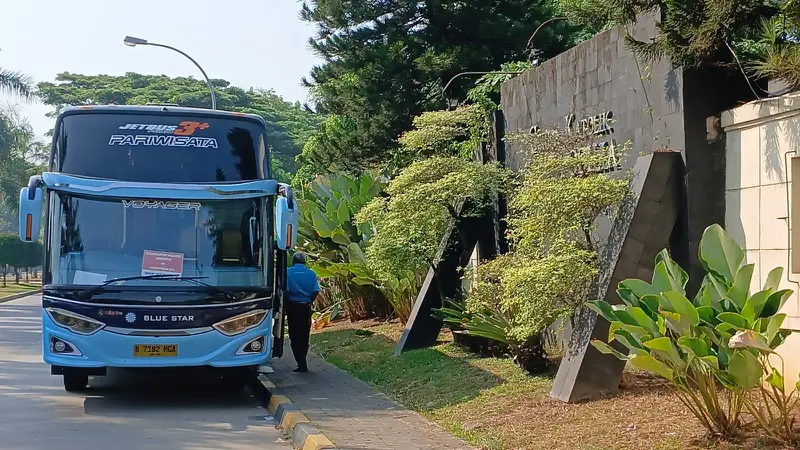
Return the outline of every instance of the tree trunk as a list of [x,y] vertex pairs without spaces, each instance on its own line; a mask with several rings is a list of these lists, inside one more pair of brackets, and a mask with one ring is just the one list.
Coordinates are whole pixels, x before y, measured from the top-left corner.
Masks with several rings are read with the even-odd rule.
[[26,283],[29,283],[30,279],[30,268],[26,268],[25,270],[26,278]]
[[20,284],[20,269],[16,268],[14,269],[15,275],[15,282],[16,284]]

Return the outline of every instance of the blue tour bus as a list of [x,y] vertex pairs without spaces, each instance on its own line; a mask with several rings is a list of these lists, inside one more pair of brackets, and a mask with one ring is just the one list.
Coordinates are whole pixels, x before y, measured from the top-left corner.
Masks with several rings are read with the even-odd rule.
[[56,120],[48,172],[33,177],[20,193],[19,230],[21,241],[38,241],[43,220],[45,257],[43,266],[42,355],[54,375],[62,375],[66,391],[86,389],[90,376],[105,376],[107,368],[212,367],[233,387],[241,388],[259,365],[282,354],[287,254],[296,241],[298,215],[291,188],[271,178],[265,121],[257,115],[170,106],[72,106],[62,110]]

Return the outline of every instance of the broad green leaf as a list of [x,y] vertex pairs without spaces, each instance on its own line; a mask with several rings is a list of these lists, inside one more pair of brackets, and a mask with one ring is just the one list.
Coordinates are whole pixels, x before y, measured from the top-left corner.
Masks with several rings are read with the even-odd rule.
[[768,290],[777,291],[779,287],[783,272],[784,268],[779,266],[773,269],[769,272],[766,280],[764,286],[764,290]]
[[781,327],[787,316],[786,314],[782,313],[773,316],[769,321],[766,332],[768,344],[772,347],[772,343],[775,338],[780,330]]
[[683,287],[680,280],[673,278],[668,269],[665,261],[661,261],[656,265],[654,270],[652,287],[659,292],[675,291],[683,294]]
[[714,314],[715,314],[713,308],[710,306],[700,306],[696,308],[699,317],[702,322],[707,323],[713,326],[719,323]]
[[338,205],[334,199],[328,199],[325,205],[325,212],[329,220],[333,221],[337,220],[337,215]]
[[665,356],[669,357],[671,359],[678,365],[681,361],[681,357],[671,340],[667,337],[660,337],[644,342],[644,346],[651,350],[659,352],[663,352]]
[[334,273],[326,268],[325,268],[318,266],[314,266],[312,269],[318,277],[323,279],[333,277]]
[[357,243],[353,242],[347,246],[347,252],[348,260],[355,263],[366,266],[367,264],[366,256],[361,248]]
[[714,290],[713,286],[705,285],[699,291],[696,297],[694,302],[696,306],[706,306],[713,307],[714,303],[712,294]]
[[749,295],[749,291],[755,264],[747,264],[740,269],[731,288],[728,292],[728,296],[732,301],[738,305],[744,305]]
[[585,304],[590,309],[595,312],[606,320],[610,322],[614,322],[619,320],[615,314],[612,307],[606,301],[600,300],[590,301]]
[[649,294],[639,298],[640,304],[639,306],[652,318],[655,320],[658,310],[660,295]]
[[730,337],[739,330],[736,326],[727,322],[722,322],[713,328],[721,334],[726,335]]
[[671,307],[671,310],[678,313],[687,319],[691,325],[695,326],[699,324],[699,316],[697,311],[693,304],[682,294],[679,292],[673,291],[663,292],[662,295],[667,301]]
[[782,375],[774,368],[772,368],[772,372],[767,376],[766,381],[783,393],[784,387],[784,379]]
[[354,277],[352,280],[355,284],[360,285],[376,285],[376,283],[374,280],[367,278],[358,277]]
[[615,356],[619,359],[625,361],[630,359],[630,356],[625,355],[613,348],[609,345],[599,340],[593,339],[591,342],[594,347],[599,351],[604,354],[610,354]]
[[359,192],[360,196],[364,197],[369,196],[373,185],[374,181],[369,173],[364,173],[360,180]]
[[772,342],[770,342],[771,348],[777,348],[785,342],[785,340],[794,332],[791,330],[781,329],[776,335]]
[[723,322],[731,324],[737,328],[747,328],[748,324],[747,320],[739,314],[730,312],[724,312],[717,315],[717,319]]
[[612,306],[614,314],[618,320],[626,324],[631,325],[638,326],[642,326],[630,313],[627,309],[631,307],[628,306],[616,305]]
[[794,292],[789,289],[784,289],[771,294],[763,306],[759,315],[761,317],[770,317],[773,315],[778,313],[783,307],[786,302]]
[[347,202],[340,202],[337,212],[337,219],[340,224],[349,223],[351,222],[350,211],[349,206],[348,208]]
[[673,371],[665,364],[657,360],[651,356],[634,355],[630,360],[632,365],[638,368],[658,375],[670,381],[673,379]]
[[645,281],[638,279],[632,278],[630,279],[626,279],[620,282],[618,286],[619,289],[626,289],[631,291],[635,295],[640,298],[645,295],[656,295],[660,293],[659,291],[654,289],[650,284]]
[[638,325],[647,329],[648,329],[653,336],[660,335],[658,327],[655,321],[641,308],[632,307],[629,312],[633,319],[635,319]]
[[646,351],[646,347],[639,342],[637,338],[627,331],[623,329],[616,329],[615,332],[615,340],[619,341],[624,345],[631,351],[637,353],[642,353],[635,350],[638,350],[644,351],[644,354],[650,354]]
[[746,301],[741,311],[741,316],[745,318],[748,322],[748,324],[752,324],[760,314],[772,291],[760,291],[749,297]]
[[677,339],[678,346],[687,351],[692,353],[696,356],[701,358],[709,355],[709,348],[706,342],[701,339],[697,338],[693,338],[682,336]]
[[728,366],[728,371],[734,378],[738,386],[745,390],[751,389],[759,384],[762,374],[761,366],[755,356],[748,351],[744,351],[740,350],[735,352],[731,357]]
[[691,331],[691,325],[690,320],[678,313],[664,310],[661,310],[659,314],[663,317],[668,328],[669,328],[679,335],[688,335]]
[[657,264],[663,261],[671,278],[677,281],[681,291],[683,291],[688,281],[688,275],[678,263],[671,258],[667,249],[664,249],[658,253],[656,257],[656,264]]
[[638,298],[631,290],[619,288],[617,291],[618,296],[629,306],[639,306],[639,302]]
[[331,232],[331,239],[337,244],[345,246],[349,245],[352,242],[342,228],[337,228]]
[[311,211],[313,225],[319,235],[323,237],[330,237],[333,230],[335,228],[323,214],[320,210],[315,209]]
[[[727,296],[729,289],[725,283],[712,274],[708,274],[708,278],[710,281],[710,287],[711,291],[710,294],[712,302],[712,307],[719,308],[725,299],[732,301]],[[744,305],[744,303],[740,304],[737,304],[737,310],[741,310]]]
[[708,365],[714,369],[717,370],[719,369],[719,361],[717,357],[712,355],[708,355],[710,356],[705,356],[701,358],[700,359]]
[[744,259],[744,251],[719,224],[712,224],[706,228],[701,239],[700,244],[699,256],[701,261],[708,270],[718,274],[728,281],[729,285],[733,283]]

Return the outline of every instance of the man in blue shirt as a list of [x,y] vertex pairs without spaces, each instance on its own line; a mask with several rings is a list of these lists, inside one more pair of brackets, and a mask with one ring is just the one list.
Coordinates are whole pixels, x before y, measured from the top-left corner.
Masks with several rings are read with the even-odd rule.
[[287,294],[286,310],[288,318],[289,337],[293,354],[298,366],[294,372],[308,372],[306,357],[308,352],[311,327],[312,303],[318,295],[320,288],[316,274],[306,266],[306,254],[297,251],[292,258],[293,265],[287,269]]

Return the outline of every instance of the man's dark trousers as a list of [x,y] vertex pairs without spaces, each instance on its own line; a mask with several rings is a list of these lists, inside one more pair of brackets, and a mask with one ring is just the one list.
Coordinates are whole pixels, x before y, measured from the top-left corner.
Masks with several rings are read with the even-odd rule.
[[309,343],[311,327],[311,318],[312,312],[311,307],[311,303],[304,303],[291,301],[287,301],[287,308],[289,335],[292,352],[299,368],[303,370],[307,369],[306,355],[309,349]]

